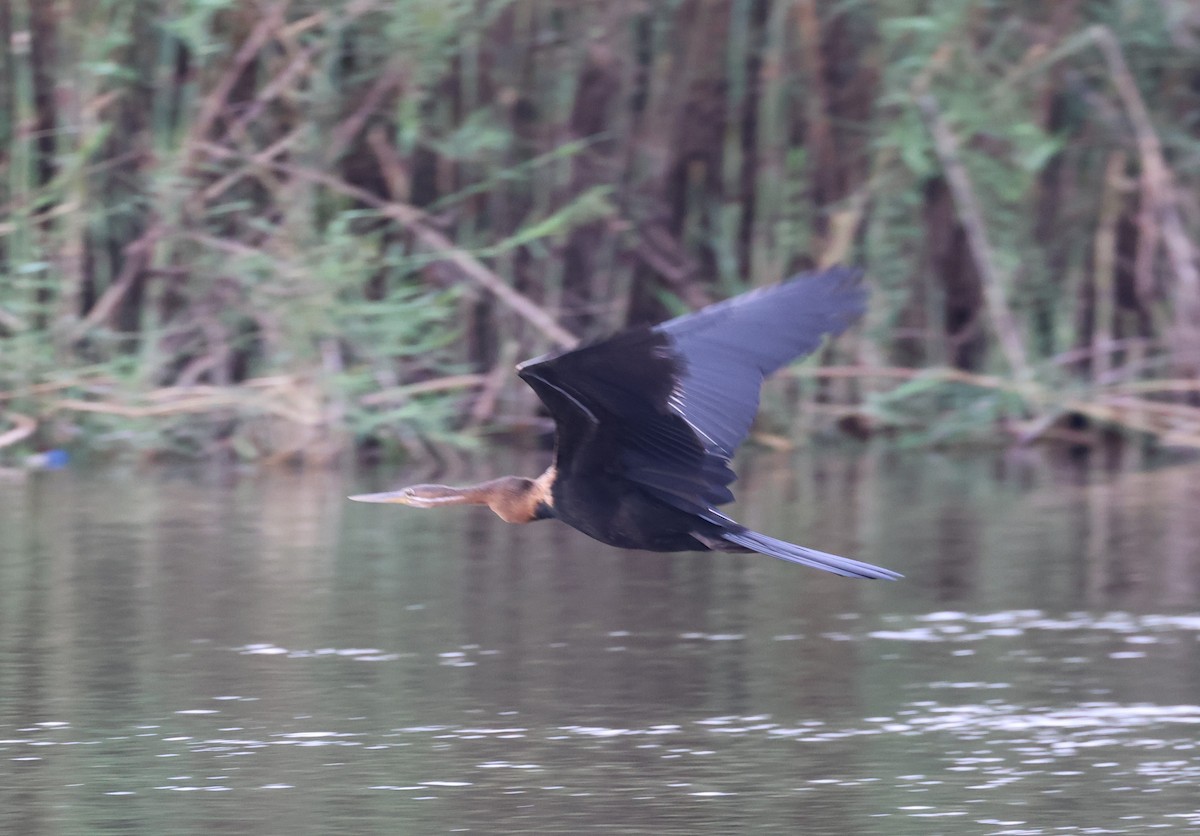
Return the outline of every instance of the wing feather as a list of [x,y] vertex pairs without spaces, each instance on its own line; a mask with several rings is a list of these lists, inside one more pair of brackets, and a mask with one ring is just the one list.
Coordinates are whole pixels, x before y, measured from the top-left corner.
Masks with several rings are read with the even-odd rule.
[[[762,379],[783,365],[815,349],[826,335],[838,334],[864,312],[866,293],[858,270],[835,268],[817,273],[803,274],[781,285],[760,289],[654,326],[629,329],[604,340],[522,364],[517,370],[545,403],[557,425],[556,464],[560,478],[578,467],[601,467],[624,476],[673,506],[697,514],[732,500],[730,459],[749,431],[757,409]],[[590,451],[611,458],[583,463],[577,459]]]

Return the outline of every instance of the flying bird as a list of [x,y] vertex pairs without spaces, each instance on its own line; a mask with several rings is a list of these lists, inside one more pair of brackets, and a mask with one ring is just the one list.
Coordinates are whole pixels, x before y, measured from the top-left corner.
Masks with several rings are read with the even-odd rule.
[[537,393],[557,425],[554,462],[537,478],[507,476],[466,487],[423,484],[388,492],[352,496],[351,500],[429,508],[466,504],[485,505],[510,524],[554,518],[614,547],[659,551],[755,552],[849,577],[897,579],[897,572],[773,538],[743,526],[716,509],[734,498],[729,486],[736,477],[729,464],[735,450],[747,436],[757,409],[762,379],[785,364],[816,349],[826,335],[838,335],[863,314],[867,296],[858,270],[837,267],[746,293],[657,325],[633,327],[602,340],[519,364],[517,374]]

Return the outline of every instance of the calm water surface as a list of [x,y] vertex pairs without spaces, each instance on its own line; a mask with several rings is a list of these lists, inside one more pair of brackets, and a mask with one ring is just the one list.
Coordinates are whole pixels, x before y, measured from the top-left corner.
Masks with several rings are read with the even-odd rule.
[[[901,583],[850,581],[760,557],[622,554],[552,522],[510,528],[481,508],[429,512],[347,503],[345,494],[403,484],[411,473],[253,475],[217,470],[65,472],[0,482],[0,833],[698,833],[963,834],[1140,833],[1200,827],[1200,464],[1182,464],[1113,474],[1032,454],[989,458],[885,454],[761,456],[744,464],[737,517],[767,532],[904,571]],[[506,462],[533,474],[542,461]]]

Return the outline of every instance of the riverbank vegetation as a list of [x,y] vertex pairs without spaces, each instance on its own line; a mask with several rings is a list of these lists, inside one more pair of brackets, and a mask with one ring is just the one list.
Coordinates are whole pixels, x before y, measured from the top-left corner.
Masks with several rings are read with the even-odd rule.
[[784,441],[817,419],[857,434],[889,433],[920,442],[1064,437],[1084,444],[1109,431],[1200,447],[1200,14],[1189,0],[1122,0],[998,3],[981,0],[680,0],[579,3],[572,0],[0,0],[0,175],[0,456],[57,447],[327,461],[353,450],[427,455],[445,445],[539,426],[537,401],[510,372],[515,361],[630,323],[663,317],[804,269],[838,262],[864,265],[874,290],[865,324],[769,389],[760,439]]

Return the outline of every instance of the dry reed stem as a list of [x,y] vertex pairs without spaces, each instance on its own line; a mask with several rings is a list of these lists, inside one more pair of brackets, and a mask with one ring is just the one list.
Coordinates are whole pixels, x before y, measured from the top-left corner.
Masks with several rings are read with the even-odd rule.
[[1117,308],[1115,293],[1116,288],[1117,225],[1121,215],[1126,155],[1121,149],[1110,153],[1106,167],[1097,229],[1093,246],[1094,323],[1092,338],[1093,378],[1101,378],[1110,371],[1112,354],[1098,349],[1113,341]]
[[36,429],[37,423],[33,418],[19,413],[9,412],[0,413],[0,417],[5,418],[14,425],[11,429],[0,434],[0,449],[17,444],[32,435]]
[[362,396],[357,401],[362,405],[371,406],[388,404],[405,401],[416,395],[482,386],[487,382],[487,374],[460,374],[392,387]]

